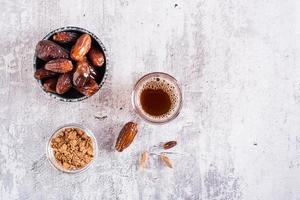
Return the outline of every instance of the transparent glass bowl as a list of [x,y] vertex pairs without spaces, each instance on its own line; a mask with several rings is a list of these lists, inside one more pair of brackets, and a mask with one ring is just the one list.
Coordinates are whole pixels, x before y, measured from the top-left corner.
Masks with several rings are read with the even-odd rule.
[[[63,172],[71,174],[79,173],[83,172],[89,168],[94,162],[98,155],[98,148],[96,139],[94,135],[90,130],[83,126],[78,124],[67,124],[58,128],[54,131],[52,135],[49,139],[46,146],[46,154],[49,161],[52,166],[57,169]],[[54,138],[59,134],[61,130],[65,129],[66,128],[76,128],[81,130],[85,132],[91,139],[93,147],[94,156],[90,163],[88,163],[85,167],[78,169],[74,170],[70,170],[63,168],[63,166],[59,163],[55,159],[53,150],[51,146],[51,142],[53,138]]]
[[[181,88],[178,83],[176,79],[172,76],[168,74],[161,72],[154,72],[145,75],[138,80],[133,89],[131,98],[132,102],[132,105],[137,114],[144,120],[153,124],[163,124],[168,122],[176,118],[179,114],[181,110],[182,106],[182,97]],[[160,118],[152,116],[145,112],[142,108],[140,100],[140,97],[143,86],[148,82],[152,80],[159,78],[163,79],[173,86],[178,98],[174,108],[174,110],[168,117],[164,117]]]

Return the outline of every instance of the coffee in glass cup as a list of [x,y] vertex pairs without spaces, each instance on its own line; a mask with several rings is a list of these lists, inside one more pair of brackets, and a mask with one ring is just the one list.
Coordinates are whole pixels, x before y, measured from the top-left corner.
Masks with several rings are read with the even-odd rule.
[[179,114],[182,104],[182,97],[181,90],[175,78],[165,73],[159,72],[155,72],[146,75],[141,78],[136,84],[132,93],[132,103],[134,108],[139,115],[144,119],[149,122],[154,123],[165,123],[175,118]]

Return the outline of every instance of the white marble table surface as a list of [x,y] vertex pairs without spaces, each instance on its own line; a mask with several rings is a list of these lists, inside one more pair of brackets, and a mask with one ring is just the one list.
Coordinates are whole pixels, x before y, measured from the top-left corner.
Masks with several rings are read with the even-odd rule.
[[[118,199],[122,200],[149,199],[177,199],[230,200],[234,199],[257,200],[300,200],[300,9],[300,0],[263,0],[259,1],[239,0],[197,0],[193,1],[173,0],[86,0],[51,0],[45,1],[23,0],[0,0],[0,39],[1,43],[0,58],[0,200],[17,199]],[[33,77],[33,56],[36,43],[51,30],[68,25],[83,27],[100,37],[107,49],[110,62],[109,76],[101,92],[89,99],[78,103],[66,103],[53,99],[42,92]],[[178,118],[166,125],[154,126],[141,121],[131,108],[130,93],[134,83],[142,74],[160,70],[176,77],[182,85],[184,97],[183,109]],[[45,145],[52,131],[60,125],[72,122],[83,124],[94,131],[99,145],[99,155],[94,166],[84,173],[77,175],[63,174],[51,167],[45,156]],[[171,156],[175,168],[171,170],[164,167],[152,156],[148,170],[142,172],[136,169],[137,159],[140,152],[160,142],[177,139],[180,144],[174,149],[178,154]],[[140,128],[138,136],[130,148],[121,154],[114,152],[113,145],[122,125],[129,120],[138,121]]]

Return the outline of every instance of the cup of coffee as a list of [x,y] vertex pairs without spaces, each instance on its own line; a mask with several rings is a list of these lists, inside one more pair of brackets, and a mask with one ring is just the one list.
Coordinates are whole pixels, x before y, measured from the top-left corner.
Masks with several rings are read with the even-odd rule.
[[170,75],[165,73],[159,72],[154,72],[144,76],[138,80],[134,87],[132,94],[132,104],[136,112],[145,120],[151,123],[160,124],[168,122],[177,117],[180,112],[182,105],[182,96],[180,87],[176,79]]

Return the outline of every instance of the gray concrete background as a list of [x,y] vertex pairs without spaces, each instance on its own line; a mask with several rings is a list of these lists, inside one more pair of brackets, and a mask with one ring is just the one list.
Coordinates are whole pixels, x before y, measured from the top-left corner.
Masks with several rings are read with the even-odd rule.
[[[0,199],[173,199],[229,200],[233,199],[258,200],[300,200],[300,194],[300,46],[300,2],[296,0],[263,0],[259,1],[239,0],[199,0],[195,1],[171,0],[142,0],[66,1],[0,0],[0,25],[1,29],[0,70]],[[33,77],[32,61],[36,43],[51,30],[68,25],[83,27],[99,36],[107,48],[110,61],[109,77],[100,93],[85,101],[76,103],[66,103],[50,98],[42,92]],[[132,109],[130,99],[131,89],[140,76],[152,71],[161,71],[169,73],[176,77],[183,86],[184,104],[179,118],[165,125],[155,126],[141,121]],[[59,126],[73,121],[89,127],[95,133],[99,146],[99,156],[94,166],[84,173],[73,176],[61,173],[51,167],[45,157],[45,145],[52,131]],[[179,154],[170,156],[174,164],[174,170],[165,169],[156,157],[151,157],[149,168],[143,172],[138,171],[136,166],[139,153],[161,142],[177,139],[180,144],[173,150]],[[113,151],[115,140],[123,124],[132,119],[140,124],[139,135],[129,149],[120,154]]]

